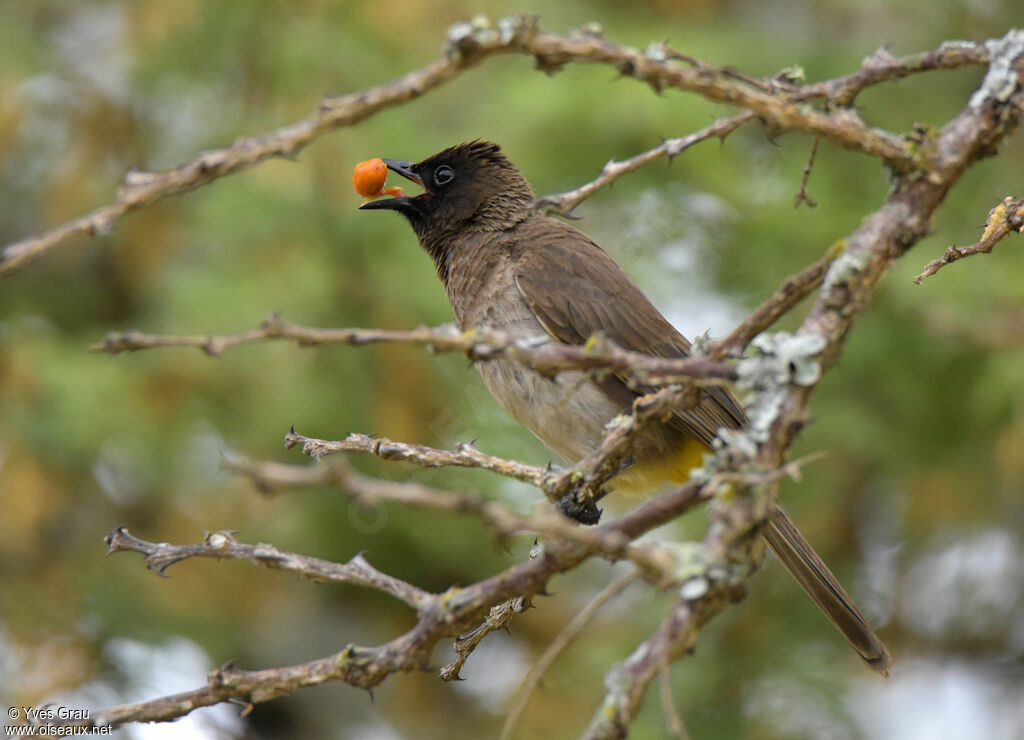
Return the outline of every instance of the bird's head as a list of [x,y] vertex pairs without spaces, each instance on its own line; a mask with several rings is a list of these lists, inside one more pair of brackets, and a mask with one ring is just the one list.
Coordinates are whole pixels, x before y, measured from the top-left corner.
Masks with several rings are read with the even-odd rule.
[[362,205],[362,210],[392,210],[403,214],[409,221],[423,247],[441,264],[460,239],[477,232],[500,231],[511,228],[529,216],[533,195],[530,186],[520,172],[504,155],[496,144],[477,140],[446,149],[418,163],[383,159],[389,169],[423,187],[424,192],[416,196],[404,196],[374,200]]

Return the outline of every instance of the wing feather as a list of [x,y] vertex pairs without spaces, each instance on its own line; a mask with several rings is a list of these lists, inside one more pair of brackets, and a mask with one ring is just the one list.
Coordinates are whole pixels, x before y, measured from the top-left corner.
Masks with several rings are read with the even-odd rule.
[[[691,345],[662,315],[614,260],[583,233],[554,219],[543,218],[529,224],[528,245],[518,254],[515,273],[517,287],[537,319],[554,338],[568,344],[581,345],[599,331],[625,349],[668,358],[689,357]],[[702,401],[694,408],[675,413],[669,425],[709,446],[721,426],[738,428],[746,421],[741,406],[729,392],[721,388],[710,388],[703,391]],[[633,387],[624,377],[614,376],[597,383],[610,399],[623,406],[639,395],[655,389],[650,387]]]

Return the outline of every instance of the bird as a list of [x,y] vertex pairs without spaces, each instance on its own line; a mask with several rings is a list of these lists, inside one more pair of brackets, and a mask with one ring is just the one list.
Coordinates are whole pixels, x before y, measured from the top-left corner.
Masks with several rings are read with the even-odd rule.
[[[393,211],[403,215],[434,264],[460,327],[499,330],[511,337],[582,345],[598,332],[625,349],[668,358],[690,356],[692,344],[672,326],[614,259],[583,232],[534,208],[534,193],[527,180],[496,144],[478,139],[445,149],[417,163],[383,158],[388,169],[422,187],[423,193],[369,201],[360,209]],[[487,388],[508,415],[531,431],[550,450],[568,462],[577,461],[601,445],[608,422],[631,407],[634,400],[648,391],[620,375],[587,375],[575,370],[548,377],[510,360],[491,359],[475,363]],[[714,386],[701,389],[697,405],[673,412],[667,422],[648,426],[637,440],[629,463],[608,483],[613,492],[653,492],[688,480],[690,470],[701,465],[720,429],[741,429],[747,420],[741,404],[726,388]],[[867,667],[887,676],[892,656],[849,596],[782,508],[777,507],[761,534],[793,577],[851,644]]]

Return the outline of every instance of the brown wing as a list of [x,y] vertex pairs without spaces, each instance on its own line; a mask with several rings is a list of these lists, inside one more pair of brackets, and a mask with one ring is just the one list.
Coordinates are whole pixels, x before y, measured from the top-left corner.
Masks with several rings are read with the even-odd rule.
[[[519,228],[526,244],[516,261],[516,283],[523,297],[540,322],[553,337],[567,344],[581,344],[599,330],[625,349],[663,357],[687,357],[690,352],[690,343],[664,318],[632,280],[602,249],[581,232],[554,219],[540,218]],[[697,407],[676,413],[669,424],[708,446],[721,427],[737,428],[744,423],[745,417],[737,400],[723,388],[710,388],[703,392],[703,399]],[[654,390],[648,387],[631,387],[624,378],[615,376],[598,383],[611,399],[625,408],[639,395]]]

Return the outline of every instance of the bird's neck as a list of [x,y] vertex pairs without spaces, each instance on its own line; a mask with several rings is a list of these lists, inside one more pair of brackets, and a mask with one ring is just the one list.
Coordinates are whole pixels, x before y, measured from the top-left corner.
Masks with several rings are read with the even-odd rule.
[[446,262],[438,264],[438,272],[457,320],[462,328],[489,324],[480,318],[492,309],[498,294],[511,283],[505,273],[510,267],[510,249],[514,249],[512,232],[488,232],[480,231],[462,237],[457,246],[449,251]]
[[493,232],[481,230],[454,229],[446,232],[440,232],[433,230],[426,234],[418,235],[421,246],[430,256],[434,263],[439,278],[448,291],[452,277],[453,262],[462,262],[456,258],[464,256],[468,252],[472,253],[476,251],[479,245],[489,240]]
[[481,209],[472,220],[451,225],[449,228],[439,229],[435,226],[420,229],[414,224],[420,244],[433,260],[439,277],[447,289],[450,283],[453,257],[474,251],[482,244],[513,229],[532,215],[528,209],[517,208],[507,210]]

